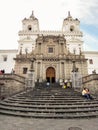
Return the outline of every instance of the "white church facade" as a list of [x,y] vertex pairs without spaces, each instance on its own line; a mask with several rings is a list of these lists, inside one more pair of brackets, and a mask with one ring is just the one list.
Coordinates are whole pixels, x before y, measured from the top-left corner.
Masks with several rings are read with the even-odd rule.
[[63,20],[63,23],[60,31],[41,31],[39,25],[39,20],[34,16],[33,11],[31,15],[29,18],[24,18],[22,21],[22,30],[20,30],[18,34],[19,36],[18,45],[18,49],[16,50],[0,50],[0,70],[4,69],[6,73],[10,73],[12,69],[14,69],[16,74],[18,74],[25,77],[30,69],[32,59],[34,59],[34,65],[35,79],[38,80],[48,80],[54,82],[57,80],[64,79],[69,79],[71,75],[73,68],[73,64],[75,60],[75,62],[79,72],[82,76],[85,76],[92,73],[95,69],[97,74],[98,72],[98,66],[97,68],[98,62],[98,52],[92,52],[88,51],[84,52],[83,47],[83,39],[83,34],[80,29],[80,21],[76,18],[75,20],[70,14],[70,12],[68,12],[68,16]]

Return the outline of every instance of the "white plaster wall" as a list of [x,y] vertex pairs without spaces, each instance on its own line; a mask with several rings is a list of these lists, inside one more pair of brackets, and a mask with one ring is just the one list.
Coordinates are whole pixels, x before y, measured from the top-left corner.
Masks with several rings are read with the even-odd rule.
[[[11,73],[12,67],[14,70],[15,60],[12,58],[15,58],[17,53],[17,50],[0,50],[0,70],[3,70],[4,68],[6,74],[7,73]],[[3,61],[3,56],[7,56],[7,61]]]
[[[98,73],[98,52],[90,51],[85,51],[84,54],[85,52],[85,57],[89,60],[87,61],[88,65],[88,74],[92,74],[92,71],[95,70],[96,70],[96,73]],[[93,64],[90,64],[89,61],[91,58],[93,60]]]

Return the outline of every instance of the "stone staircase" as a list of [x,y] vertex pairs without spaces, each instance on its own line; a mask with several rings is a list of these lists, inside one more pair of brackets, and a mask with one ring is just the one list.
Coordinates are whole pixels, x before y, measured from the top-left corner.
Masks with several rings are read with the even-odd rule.
[[12,96],[8,98],[1,101],[0,102],[0,114],[10,115],[23,117],[40,118],[59,118],[63,119],[86,118],[93,118],[98,117],[98,99],[95,98],[94,100],[87,100],[82,97],[80,92],[77,91],[71,88],[64,89],[59,87],[36,87],[32,90],[33,89],[29,89],[23,92]]

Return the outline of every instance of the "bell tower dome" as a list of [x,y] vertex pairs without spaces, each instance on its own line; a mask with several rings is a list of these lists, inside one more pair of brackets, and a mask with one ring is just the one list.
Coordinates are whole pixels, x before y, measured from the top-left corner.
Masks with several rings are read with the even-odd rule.
[[19,43],[18,49],[18,53],[22,52],[23,53],[28,53],[32,51],[33,49],[34,51],[35,45],[37,43],[35,43],[37,36],[37,35],[39,32],[39,21],[38,20],[34,15],[33,10],[32,13],[29,17],[30,18],[24,18],[22,21],[22,30],[20,30],[18,34],[19,36],[18,45]]
[[64,19],[62,29],[63,32],[67,32],[80,31],[79,28],[80,22],[77,18],[75,19],[74,20],[70,14],[70,12],[69,10],[67,18]]
[[82,39],[83,35],[80,29],[80,22],[76,17],[74,20],[70,14],[70,10],[68,13],[68,15],[63,21],[62,30],[62,34],[64,34],[66,40],[67,46],[70,52],[72,53],[76,52],[74,53],[79,54],[82,50],[83,52],[83,40]]
[[22,21],[22,27],[23,31],[39,31],[39,24],[38,20],[34,15],[33,10],[32,13],[28,19],[26,18],[25,17]]

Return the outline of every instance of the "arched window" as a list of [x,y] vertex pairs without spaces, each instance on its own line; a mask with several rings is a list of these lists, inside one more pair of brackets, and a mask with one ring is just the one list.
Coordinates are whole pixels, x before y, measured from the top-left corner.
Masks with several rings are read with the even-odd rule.
[[31,25],[28,25],[28,30],[31,31],[32,29]]
[[72,26],[74,25],[70,26],[70,30],[71,32],[74,31],[74,26]]

